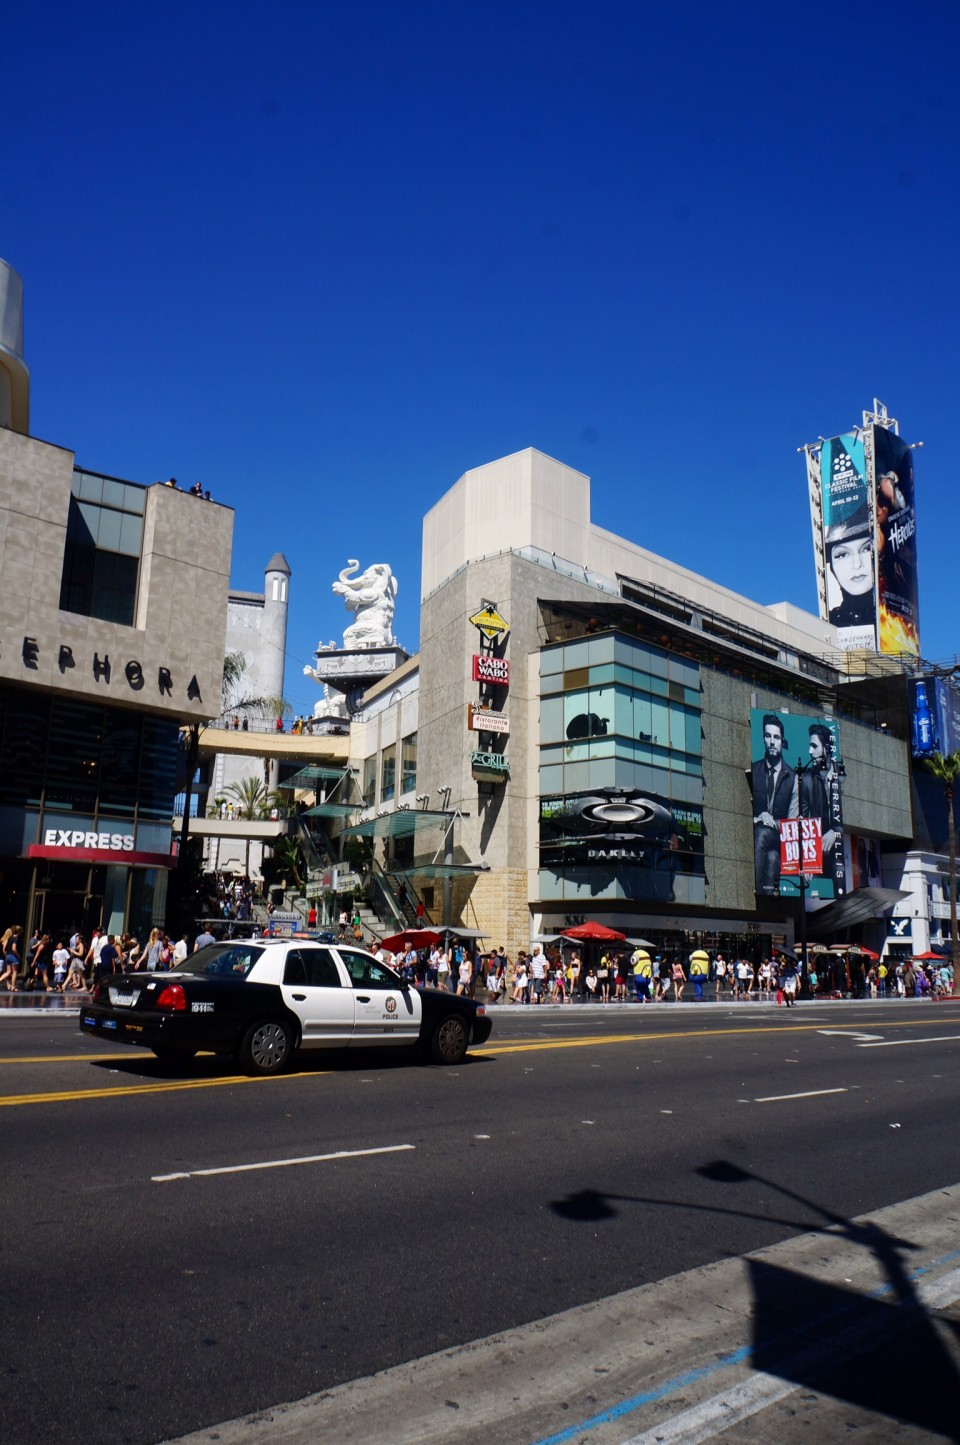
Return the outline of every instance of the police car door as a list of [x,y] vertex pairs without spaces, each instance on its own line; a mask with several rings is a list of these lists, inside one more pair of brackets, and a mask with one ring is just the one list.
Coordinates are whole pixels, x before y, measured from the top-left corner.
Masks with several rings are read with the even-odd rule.
[[353,1046],[366,1045],[411,1044],[419,1038],[422,1012],[422,998],[416,990],[402,987],[397,976],[365,951],[340,948],[338,952],[350,978],[355,1005]]
[[281,990],[285,1004],[300,1019],[302,1044],[305,1048],[346,1046],[351,1042],[354,1030],[355,1004],[353,990],[345,985],[342,972],[329,949],[316,946],[289,949],[286,955]]

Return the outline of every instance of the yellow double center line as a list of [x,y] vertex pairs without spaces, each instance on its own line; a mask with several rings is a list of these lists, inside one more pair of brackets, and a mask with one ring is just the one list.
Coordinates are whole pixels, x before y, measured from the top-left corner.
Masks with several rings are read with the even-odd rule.
[[[206,1079],[186,1079],[113,1085],[92,1089],[79,1089],[0,1096],[0,1108],[228,1087],[243,1084],[277,1082],[329,1076],[332,1070],[304,1071],[267,1076],[229,1075]],[[688,1039],[758,1037],[756,1026],[731,1029],[697,1029],[602,1035],[586,1035],[557,1039],[520,1039],[506,1043],[481,1046],[471,1051],[473,1058],[654,1042],[661,1045]],[[0,1066],[78,1063],[116,1063],[129,1055],[84,1053],[80,1055],[31,1056],[0,1059]],[[905,1029],[943,1026],[941,1014],[937,1020],[926,1017],[922,1019],[869,1023],[870,1031]],[[764,1035],[775,1034],[816,1033],[824,1026],[821,1020],[815,1023],[779,1024],[763,1031]],[[840,1025],[836,1032],[847,1031],[854,1034],[865,1032],[862,1024]]]

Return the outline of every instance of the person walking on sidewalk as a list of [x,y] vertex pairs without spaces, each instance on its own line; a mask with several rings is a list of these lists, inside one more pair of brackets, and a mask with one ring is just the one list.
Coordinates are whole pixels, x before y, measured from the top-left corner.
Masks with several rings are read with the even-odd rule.
[[797,965],[795,960],[784,957],[781,962],[781,986],[787,1008],[793,1006],[796,1000],[798,977]]

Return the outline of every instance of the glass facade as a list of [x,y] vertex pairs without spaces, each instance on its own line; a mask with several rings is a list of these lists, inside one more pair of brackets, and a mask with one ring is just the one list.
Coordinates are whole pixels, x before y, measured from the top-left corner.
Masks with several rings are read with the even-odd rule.
[[75,469],[72,485],[59,608],[93,618],[129,625],[135,621],[146,493],[144,487]]
[[546,648],[540,652],[540,892],[542,900],[641,899],[703,903],[703,774],[699,668],[696,664],[625,636],[610,633]]
[[382,754],[382,762],[380,796],[380,801],[384,802],[392,800],[395,794],[397,750],[396,743],[384,748]]
[[81,815],[93,827],[115,830],[118,820],[141,827],[161,825],[166,835],[168,849],[174,796],[179,729],[177,723],[145,714],[92,705],[31,690],[0,686],[0,807],[6,815],[24,810],[26,830],[36,835],[47,813],[61,820]]
[[403,794],[415,791],[417,776],[417,734],[413,732],[402,740],[400,793]]
[[363,771],[362,795],[365,806],[373,806],[376,801],[377,773],[377,755],[375,754],[364,759]]

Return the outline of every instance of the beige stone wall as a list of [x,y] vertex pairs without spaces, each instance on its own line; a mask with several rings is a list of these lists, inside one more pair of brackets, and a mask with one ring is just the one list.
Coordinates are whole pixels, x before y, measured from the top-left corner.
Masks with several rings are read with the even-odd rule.
[[[0,679],[95,701],[133,704],[182,719],[204,719],[219,710],[233,524],[232,510],[162,486],[147,488],[139,598],[135,626],[123,626],[60,611],[59,601],[74,459],[72,452],[8,431],[0,431]],[[94,667],[95,659],[110,659],[109,677]],[[170,692],[161,684],[161,668],[170,674]],[[199,697],[187,696],[194,678]]]
[[469,885],[462,881],[455,885],[453,893],[455,919],[468,927],[480,929],[484,935],[482,945],[484,949],[496,948],[502,943],[512,959],[520,948],[529,949],[530,931],[530,914],[527,898],[527,874],[524,868],[502,867],[475,876]]

